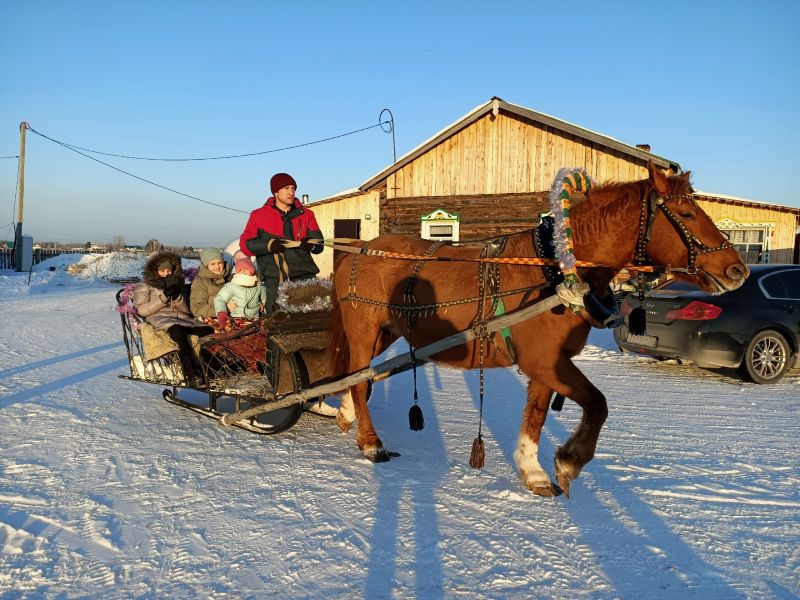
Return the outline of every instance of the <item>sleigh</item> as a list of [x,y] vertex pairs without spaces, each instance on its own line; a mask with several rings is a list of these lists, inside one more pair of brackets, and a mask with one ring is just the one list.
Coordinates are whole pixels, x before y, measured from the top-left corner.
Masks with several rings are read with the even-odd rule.
[[162,396],[168,402],[214,419],[246,409],[259,408],[253,416],[237,421],[235,425],[252,432],[267,435],[283,432],[294,425],[305,410],[324,416],[335,416],[336,408],[327,403],[325,397],[317,396],[301,402],[285,403],[273,408],[271,404],[288,395],[313,388],[314,384],[328,380],[328,363],[325,352],[327,330],[330,317],[330,306],[319,300],[321,296],[327,297],[330,289],[317,290],[317,298],[306,302],[303,311],[284,310],[258,320],[244,324],[238,323],[232,331],[215,333],[202,338],[190,337],[196,362],[202,366],[202,382],[185,377],[176,344],[163,332],[155,329],[137,314],[130,300],[132,286],[119,290],[116,297],[130,369],[130,375],[119,375],[124,379],[164,386]]

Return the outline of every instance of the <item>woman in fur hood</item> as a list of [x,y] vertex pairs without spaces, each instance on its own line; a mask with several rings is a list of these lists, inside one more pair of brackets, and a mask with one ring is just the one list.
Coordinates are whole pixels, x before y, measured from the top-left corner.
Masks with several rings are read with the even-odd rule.
[[169,251],[161,251],[152,254],[148,259],[143,270],[143,281],[135,286],[133,293],[133,302],[138,314],[156,329],[165,331],[178,346],[184,373],[191,384],[201,381],[201,371],[195,361],[188,335],[192,334],[202,336],[213,333],[213,329],[194,319],[191,314],[185,296],[185,282],[180,257]]

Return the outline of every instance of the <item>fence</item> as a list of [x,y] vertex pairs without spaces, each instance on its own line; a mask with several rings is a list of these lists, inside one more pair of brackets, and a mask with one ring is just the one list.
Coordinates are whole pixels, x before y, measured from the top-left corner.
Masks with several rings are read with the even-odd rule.
[[[50,258],[63,254],[84,254],[97,251],[93,250],[84,250],[72,249],[68,250],[50,249],[43,249],[39,248],[33,250],[33,264],[34,266]],[[0,249],[0,270],[6,269],[15,270],[14,253],[14,249]],[[175,251],[181,258],[198,260],[200,255],[200,251],[179,250]]]
[[[33,249],[32,264],[36,265],[50,258],[64,253],[64,251],[55,249]],[[14,249],[0,249],[0,269],[15,269],[14,253]]]

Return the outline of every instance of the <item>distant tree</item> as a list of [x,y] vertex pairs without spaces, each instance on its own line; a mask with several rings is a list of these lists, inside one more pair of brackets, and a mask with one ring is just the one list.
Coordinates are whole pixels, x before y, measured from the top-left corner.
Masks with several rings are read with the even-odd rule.
[[86,242],[84,246],[85,250],[90,250],[92,246],[92,243],[90,242]]
[[159,251],[162,249],[162,245],[156,239],[152,239],[147,242],[145,246],[145,250],[150,253]]
[[112,248],[117,249],[122,249],[125,245],[125,241],[123,236],[118,234],[119,235],[115,235],[112,239]]

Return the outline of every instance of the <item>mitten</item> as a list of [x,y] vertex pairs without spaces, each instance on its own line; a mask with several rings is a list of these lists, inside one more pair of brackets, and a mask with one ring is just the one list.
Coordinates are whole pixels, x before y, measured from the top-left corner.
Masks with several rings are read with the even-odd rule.
[[280,239],[274,238],[267,241],[267,250],[272,253],[282,253],[286,248],[286,242]]
[[179,299],[182,293],[183,289],[182,283],[179,277],[175,275],[170,275],[163,279],[165,279],[164,295],[171,300],[175,300]]
[[306,237],[301,240],[300,243],[299,248],[307,252],[312,252],[316,248],[316,244],[312,243],[309,240],[312,238]]
[[219,328],[224,330],[227,326],[229,321],[229,317],[227,313],[223,311],[219,311],[217,315],[218,320]]
[[178,300],[181,294],[181,288],[176,284],[170,284],[164,288],[164,293],[167,298],[171,300]]

